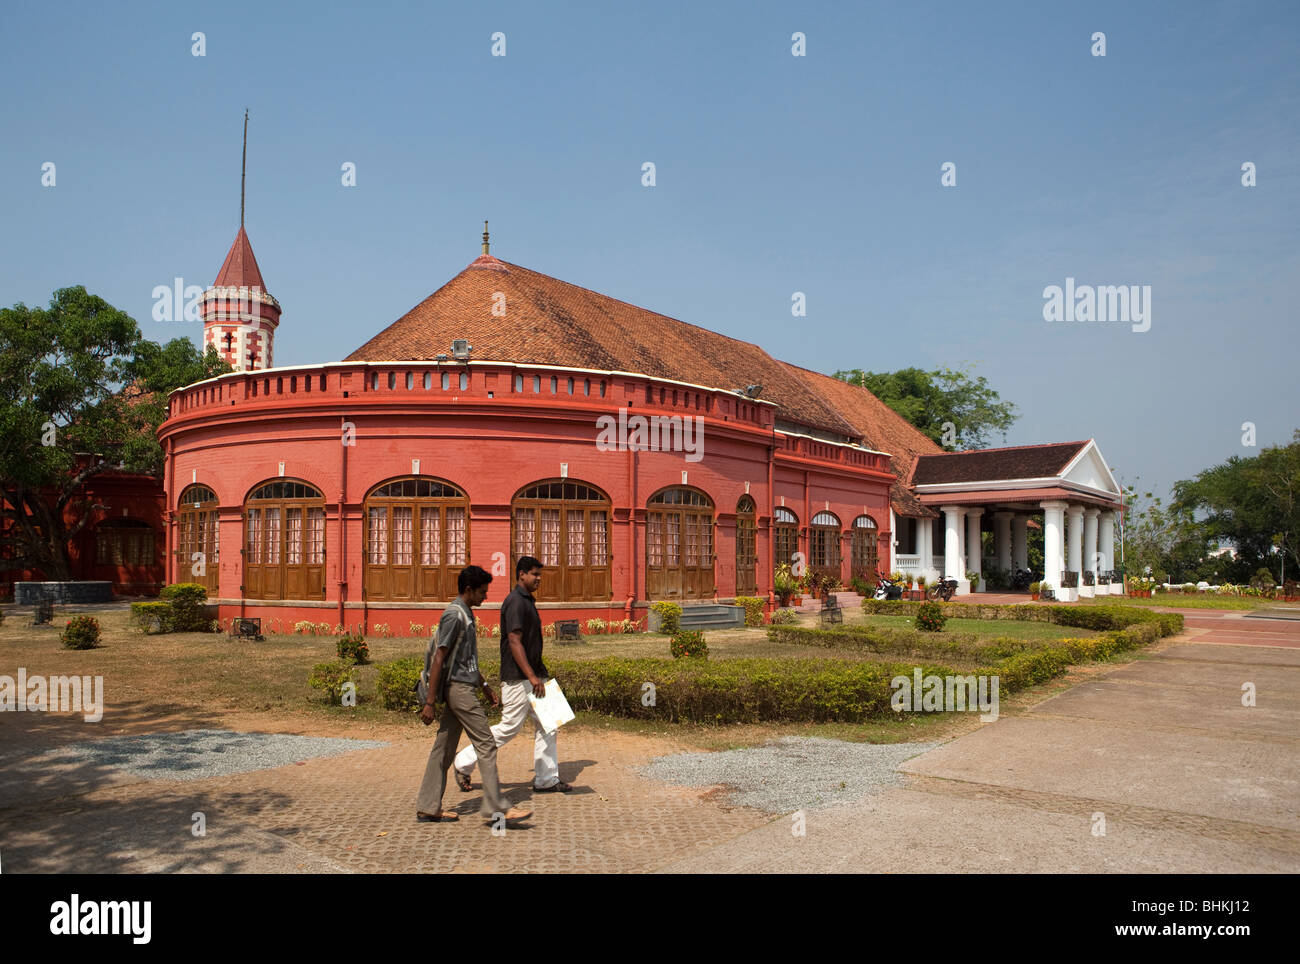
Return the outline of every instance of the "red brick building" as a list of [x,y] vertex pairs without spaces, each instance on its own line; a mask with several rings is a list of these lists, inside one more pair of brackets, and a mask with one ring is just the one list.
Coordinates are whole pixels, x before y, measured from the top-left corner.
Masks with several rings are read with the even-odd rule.
[[348,625],[386,623],[401,636],[413,622],[428,627],[455,592],[455,573],[471,562],[498,574],[484,619],[513,581],[513,560],[526,552],[546,564],[539,600],[545,618],[642,618],[653,600],[710,601],[771,592],[773,567],[801,552],[810,567],[849,577],[891,567],[893,516],[934,517],[900,484],[918,455],[940,450],[866,391],[778,361],[757,347],[492,257],[484,234],[483,254],[425,300],[338,363],[270,369],[279,305],[268,294],[242,227],[205,304],[205,338],[241,370],[177,391],[159,435],[166,454],[167,581],[204,581],[225,617],[241,615]]

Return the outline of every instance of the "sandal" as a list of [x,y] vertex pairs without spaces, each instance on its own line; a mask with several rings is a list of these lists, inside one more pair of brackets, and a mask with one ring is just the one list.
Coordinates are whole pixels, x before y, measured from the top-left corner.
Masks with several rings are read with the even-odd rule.
[[455,782],[459,789],[464,792],[470,792],[472,788],[471,777],[469,774],[465,774],[458,770],[454,770],[454,776]]

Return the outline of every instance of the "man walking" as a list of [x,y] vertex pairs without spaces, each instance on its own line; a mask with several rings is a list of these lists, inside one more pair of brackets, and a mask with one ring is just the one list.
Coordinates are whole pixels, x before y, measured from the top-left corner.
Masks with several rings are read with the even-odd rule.
[[[573,787],[559,779],[556,732],[546,733],[531,706],[528,695],[544,696],[548,674],[542,658],[541,624],[534,597],[542,577],[542,562],[530,556],[522,556],[516,564],[516,586],[503,602],[501,610],[501,671],[503,707],[501,721],[490,730],[498,748],[519,734],[526,719],[532,718],[535,729],[533,791],[538,792],[569,792]],[[471,789],[470,777],[477,759],[480,765],[486,760],[477,744],[464,748],[455,758],[456,782],[462,791]],[[485,768],[483,775],[485,787],[489,775]]]
[[433,655],[425,655],[428,672],[428,693],[420,717],[426,726],[433,722],[435,701],[439,701],[440,685],[446,675],[445,703],[436,740],[428,761],[417,799],[417,821],[454,821],[460,818],[456,812],[442,810],[442,800],[448,768],[452,765],[462,728],[470,736],[471,747],[477,747],[482,769],[483,795],[480,813],[491,820],[502,814],[507,822],[529,817],[532,811],[521,807],[511,807],[500,792],[496,763],[496,745],[483,708],[475,696],[480,688],[492,706],[497,705],[497,698],[478,670],[476,633],[472,609],[484,602],[492,576],[478,566],[467,566],[458,575],[458,597],[445,610],[430,646]]

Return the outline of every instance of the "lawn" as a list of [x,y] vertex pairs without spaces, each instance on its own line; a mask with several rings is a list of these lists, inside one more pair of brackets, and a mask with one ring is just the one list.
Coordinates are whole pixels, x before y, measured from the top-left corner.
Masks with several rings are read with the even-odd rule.
[[[1096,631],[1061,626],[1046,622],[1010,620],[984,620],[964,618],[949,618],[942,632],[933,634],[938,640],[956,634],[971,634],[987,638],[1010,638],[1030,640],[1052,640],[1064,638],[1082,638],[1097,635]],[[915,629],[911,616],[874,614],[847,620],[850,625],[876,628]]]

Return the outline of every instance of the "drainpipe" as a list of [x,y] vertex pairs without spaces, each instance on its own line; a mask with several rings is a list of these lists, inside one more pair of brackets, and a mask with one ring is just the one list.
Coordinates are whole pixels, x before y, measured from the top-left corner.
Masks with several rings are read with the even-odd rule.
[[635,601],[639,597],[638,576],[640,571],[637,552],[635,516],[637,501],[637,469],[638,463],[636,447],[629,445],[627,449],[629,517],[629,567],[630,591],[625,603],[625,618],[629,620],[634,619]]
[[775,438],[775,428],[773,422],[772,439],[767,452],[767,505],[769,522],[767,544],[767,567],[765,581],[769,582],[769,611],[775,611],[776,599],[774,589],[774,516],[775,506],[774,483],[774,465],[776,445]]
[[[346,588],[347,541],[346,532],[347,468],[347,445],[341,444],[341,468],[338,509],[339,547],[339,554],[337,586],[338,598],[338,623],[347,631],[345,610]],[[343,415],[340,428],[340,439],[342,443],[347,418]]]

